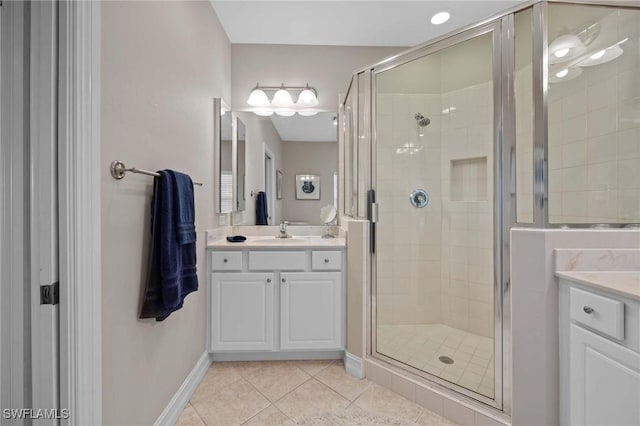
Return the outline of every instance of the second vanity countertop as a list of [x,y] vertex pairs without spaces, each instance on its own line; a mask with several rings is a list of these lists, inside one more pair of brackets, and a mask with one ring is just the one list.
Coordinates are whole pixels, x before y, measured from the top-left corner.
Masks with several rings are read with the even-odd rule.
[[227,241],[226,237],[214,238],[207,241],[207,248],[212,249],[223,249],[227,250],[231,249],[240,250],[249,248],[272,249],[283,249],[294,248],[298,249],[305,248],[336,248],[340,249],[345,247],[346,241],[345,237],[327,238],[323,238],[320,236],[292,236],[292,238],[277,238],[273,236],[255,236],[247,235],[247,240],[240,243],[232,243]]
[[557,271],[555,276],[594,288],[606,291],[636,300],[640,300],[640,271]]
[[556,273],[557,277],[599,290],[606,291],[621,296],[640,301],[640,249],[555,249]]

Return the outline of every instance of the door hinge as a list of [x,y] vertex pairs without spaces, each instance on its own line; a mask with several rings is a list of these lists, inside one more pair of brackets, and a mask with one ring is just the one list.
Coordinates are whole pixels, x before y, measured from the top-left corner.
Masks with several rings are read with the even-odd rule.
[[379,218],[378,207],[379,207],[378,203],[375,203],[375,202],[371,204],[371,215],[370,219],[372,223],[377,223]]
[[59,304],[59,281],[49,285],[44,285],[40,286],[40,305],[55,305]]

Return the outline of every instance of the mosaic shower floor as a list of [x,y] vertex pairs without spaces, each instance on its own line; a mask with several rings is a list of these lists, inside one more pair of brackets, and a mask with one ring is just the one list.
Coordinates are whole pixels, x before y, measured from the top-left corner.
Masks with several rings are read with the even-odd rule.
[[[414,325],[378,325],[377,344],[377,352],[461,386],[491,398],[494,398],[494,344],[493,339],[478,335],[441,324],[416,324]],[[454,363],[447,363],[450,359]]]

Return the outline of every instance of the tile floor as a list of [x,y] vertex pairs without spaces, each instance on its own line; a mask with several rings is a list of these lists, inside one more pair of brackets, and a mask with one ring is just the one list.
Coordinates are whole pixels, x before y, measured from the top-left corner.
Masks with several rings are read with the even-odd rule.
[[[494,398],[494,343],[492,339],[447,326],[443,324],[418,324],[416,325],[378,325],[377,347],[378,352],[419,369],[489,397]],[[443,355],[450,357],[454,360],[453,364],[448,365],[437,359]]]
[[387,389],[365,379],[359,380],[346,374],[342,361],[319,360],[315,361],[279,361],[214,363],[197,389],[176,424],[180,426],[203,425],[279,425],[293,420],[325,413],[365,412],[369,414],[379,413],[410,423],[435,426],[456,426],[452,422]]

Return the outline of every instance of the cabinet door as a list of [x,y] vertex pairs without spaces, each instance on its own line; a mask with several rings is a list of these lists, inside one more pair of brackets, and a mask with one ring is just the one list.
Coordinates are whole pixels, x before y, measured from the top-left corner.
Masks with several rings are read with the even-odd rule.
[[308,272],[306,273],[281,273],[281,349],[343,349],[343,338],[342,325],[343,319],[342,286],[341,272],[328,272],[316,273]]
[[273,273],[213,273],[212,278],[211,306],[212,310],[211,318],[212,344],[212,350],[272,350],[274,346],[273,331],[274,279]]
[[640,424],[640,355],[611,341],[601,337],[574,324],[570,326],[570,425],[605,425],[630,426]]

